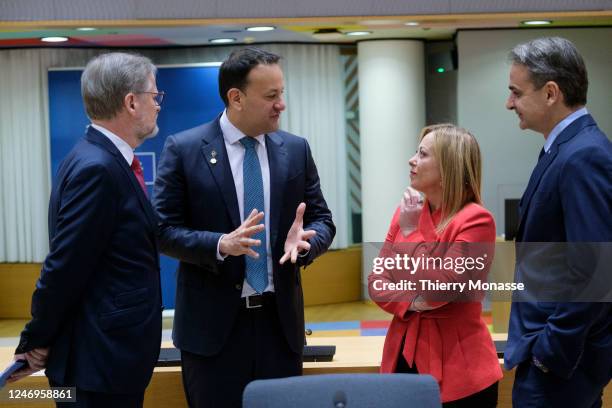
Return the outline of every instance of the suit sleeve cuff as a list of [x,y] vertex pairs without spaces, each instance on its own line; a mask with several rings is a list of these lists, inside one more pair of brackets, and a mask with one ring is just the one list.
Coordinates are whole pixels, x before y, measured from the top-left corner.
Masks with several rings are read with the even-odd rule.
[[532,362],[534,366],[544,373],[548,373],[549,371],[549,369],[541,362],[536,357],[532,355]]
[[22,354],[28,351],[29,349],[27,348],[28,344],[28,343],[27,339],[22,336],[18,345],[14,353],[15,354]]
[[563,359],[562,354],[553,352],[549,341],[540,334],[539,338],[534,344],[532,348],[532,356],[531,363],[544,372],[551,372],[563,378],[568,379],[571,377],[580,360],[580,356],[573,367],[569,361]]

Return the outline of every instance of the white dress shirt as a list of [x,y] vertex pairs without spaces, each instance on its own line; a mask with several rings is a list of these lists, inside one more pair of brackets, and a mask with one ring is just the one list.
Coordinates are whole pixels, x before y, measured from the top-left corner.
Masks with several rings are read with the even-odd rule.
[[107,129],[99,125],[92,123],[90,126],[97,130],[105,136],[115,145],[127,162],[130,168],[134,157],[134,153],[132,147],[124,140]]
[[588,110],[584,107],[567,116],[555,126],[546,139],[544,146],[545,153],[548,153],[552,145],[559,134],[572,123],[579,118],[583,116],[588,114]]
[[[243,222],[253,209],[244,209],[244,188],[243,165],[245,153],[245,149],[239,140],[247,136],[232,124],[224,111],[220,119],[220,126],[222,131],[234,182],[241,221]],[[255,137],[257,141],[256,150],[260,166],[263,181],[264,203],[264,209],[256,209],[259,211],[264,211],[264,220],[266,240],[268,283],[264,291],[274,292],[272,256],[270,238],[270,172],[265,140],[265,135],[262,134]],[[257,293],[248,283],[245,276],[242,291],[242,298]],[[225,259],[220,254],[217,250],[217,255],[218,259]]]

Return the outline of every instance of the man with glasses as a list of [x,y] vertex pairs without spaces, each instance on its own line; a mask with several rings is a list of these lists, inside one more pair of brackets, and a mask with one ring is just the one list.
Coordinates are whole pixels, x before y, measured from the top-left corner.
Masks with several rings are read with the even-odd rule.
[[50,198],[49,213],[50,251],[44,262],[32,299],[32,319],[22,332],[15,359],[26,359],[27,365],[10,378],[15,381],[45,367],[51,387],[76,387],[76,403],[64,403],[70,407],[140,407],[158,357],[161,339],[161,296],[155,215],[148,199],[141,166],[133,150],[158,132],[156,121],[164,93],[157,90],[155,78],[156,68],[148,58],[120,53],[111,53],[97,56],[89,62],[81,77],[81,91],[86,111],[92,122],[83,138],[72,150],[60,165]]
[[156,105],[159,106],[161,106],[163,99],[165,95],[165,92],[162,91],[158,92],[141,92],[144,93],[152,94]]

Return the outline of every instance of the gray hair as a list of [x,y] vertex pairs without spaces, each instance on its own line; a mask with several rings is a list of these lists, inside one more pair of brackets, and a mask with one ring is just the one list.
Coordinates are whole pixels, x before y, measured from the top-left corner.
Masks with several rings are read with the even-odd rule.
[[537,90],[550,81],[556,82],[564,96],[566,106],[573,107],[586,104],[587,99],[588,81],[586,68],[582,57],[572,42],[566,39],[558,37],[546,37],[537,39],[515,46],[509,54],[510,62],[525,66],[529,71],[531,80]]
[[136,93],[145,92],[150,75],[155,76],[157,70],[150,59],[143,56],[116,52],[99,55],[91,60],[87,65],[81,76],[81,92],[86,111],[90,119],[106,120],[111,119],[122,109],[125,95],[131,92]]

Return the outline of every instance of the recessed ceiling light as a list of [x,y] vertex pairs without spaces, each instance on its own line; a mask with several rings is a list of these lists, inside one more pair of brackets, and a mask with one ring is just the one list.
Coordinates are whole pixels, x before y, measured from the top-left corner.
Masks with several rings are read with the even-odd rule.
[[93,31],[97,30],[97,28],[91,27],[80,27],[75,29],[78,31]]
[[419,24],[419,22],[411,21],[407,22],[405,22],[404,25],[409,26],[418,26]]
[[521,22],[522,24],[527,25],[547,25],[552,24],[552,21],[548,20],[528,20],[530,21],[525,21]]
[[63,37],[55,36],[53,37],[45,37],[41,38],[41,41],[46,42],[53,43],[64,42],[68,41],[68,39],[67,37]]
[[247,27],[246,29],[247,31],[258,32],[262,32],[275,30],[276,27],[272,26],[255,26],[253,27]]
[[209,42],[212,43],[219,44],[232,43],[236,41],[236,39],[234,38],[216,38],[214,39],[210,39]]
[[353,32],[348,32],[344,33],[345,35],[350,36],[363,36],[368,35],[372,33],[371,31],[351,31]]

